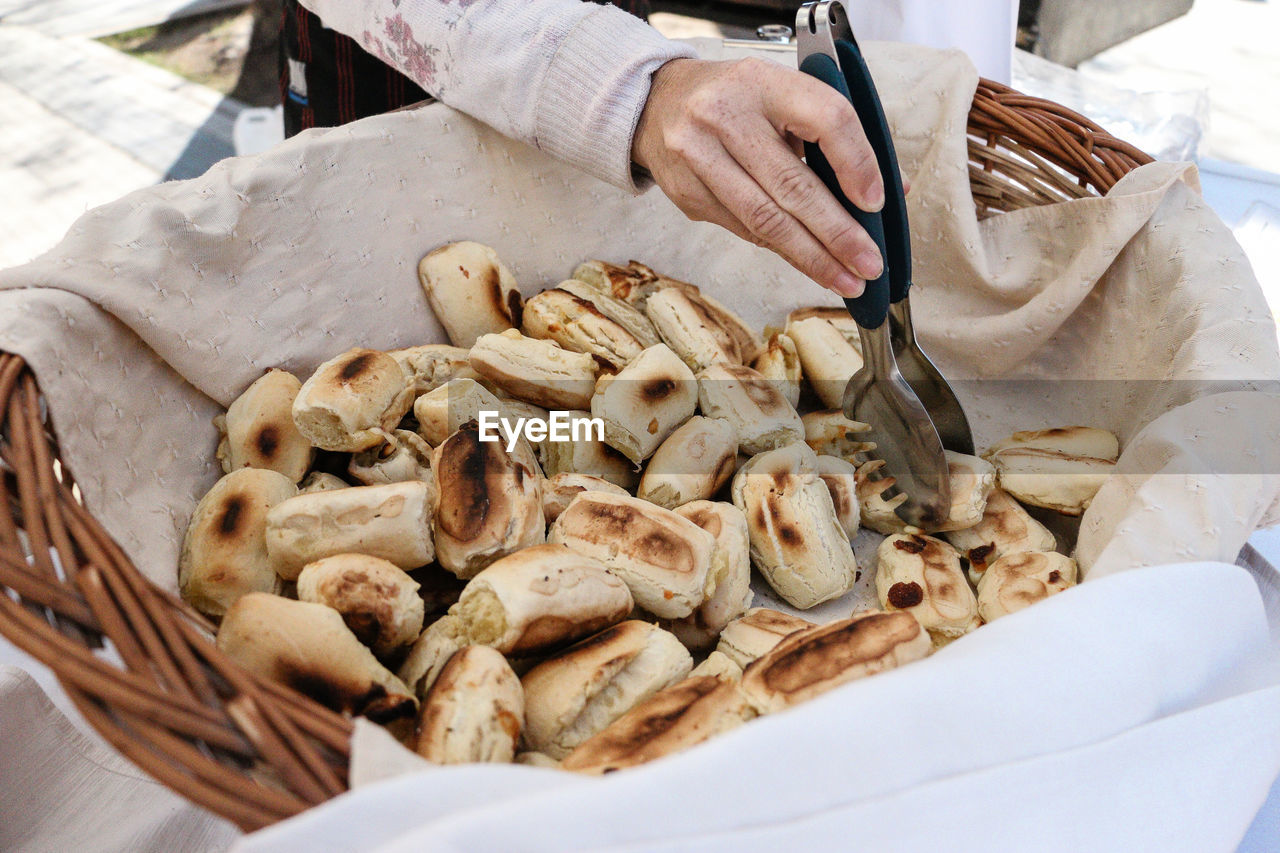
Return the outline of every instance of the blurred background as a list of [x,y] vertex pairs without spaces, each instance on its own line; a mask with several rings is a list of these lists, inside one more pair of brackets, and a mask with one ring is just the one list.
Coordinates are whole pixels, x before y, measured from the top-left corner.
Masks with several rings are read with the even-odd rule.
[[[0,0],[0,185],[7,203],[0,207],[0,268],[23,263],[51,247],[83,211],[151,183],[196,176],[224,157],[261,150],[280,138],[277,45],[281,0]],[[995,28],[995,44],[1008,47],[992,76],[1006,76],[1015,88],[1066,104],[1161,159],[1197,160],[1207,199],[1236,232],[1275,306],[1280,306],[1280,112],[1275,108],[1280,82],[1280,2],[1259,0],[1009,0],[1008,8],[995,1],[1000,14],[972,25]],[[755,39],[760,26],[793,23],[797,0],[748,0],[744,2],[654,2],[651,23],[667,35]],[[847,3],[851,10],[876,7],[876,0]]]

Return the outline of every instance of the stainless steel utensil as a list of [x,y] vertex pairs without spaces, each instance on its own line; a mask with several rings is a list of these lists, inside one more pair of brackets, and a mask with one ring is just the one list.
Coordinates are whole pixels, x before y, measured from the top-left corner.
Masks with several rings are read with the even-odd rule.
[[[885,260],[885,270],[877,280],[868,281],[863,295],[844,302],[859,328],[865,365],[851,378],[844,395],[845,416],[870,424],[875,432],[877,455],[887,463],[877,472],[895,481],[885,492],[886,499],[901,491],[908,497],[896,510],[905,523],[932,530],[947,517],[950,501],[948,468],[942,442],[925,406],[899,370],[888,320],[890,302],[891,256],[886,244],[886,229],[881,213],[868,213],[857,208],[842,192],[833,170],[817,144],[805,143],[806,161],[851,215],[869,232]],[[880,101],[841,4],[835,0],[806,3],[797,14],[799,70],[829,84],[853,103],[883,170],[889,169],[896,178],[897,166]],[[914,372],[921,373],[914,355],[907,355]],[[892,190],[886,185],[886,199]]]

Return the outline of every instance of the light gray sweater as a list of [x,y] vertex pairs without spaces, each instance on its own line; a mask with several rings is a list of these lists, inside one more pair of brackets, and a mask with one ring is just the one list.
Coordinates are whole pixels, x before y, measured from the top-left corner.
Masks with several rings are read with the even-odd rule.
[[669,59],[696,55],[691,47],[665,38],[649,25],[615,7],[572,0],[300,0],[329,27],[351,37],[445,103],[616,186],[637,192],[630,157],[632,137],[649,91],[652,73]]

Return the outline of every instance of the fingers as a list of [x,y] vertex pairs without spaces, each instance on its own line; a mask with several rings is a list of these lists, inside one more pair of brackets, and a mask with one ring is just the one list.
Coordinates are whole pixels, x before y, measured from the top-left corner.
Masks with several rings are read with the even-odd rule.
[[[709,207],[721,207],[733,221],[728,223],[705,217],[754,242],[774,250],[795,267],[823,286],[843,296],[855,297],[861,294],[865,286],[864,280],[847,269],[805,225],[781,205],[718,143],[708,137],[698,155],[688,160],[692,172],[714,199]],[[862,240],[869,240],[854,223]],[[823,187],[824,194],[835,204]],[[839,214],[849,219],[842,209]],[[878,255],[872,259],[878,265]]]
[[815,237],[838,262],[861,279],[874,279],[882,273],[883,265],[875,243],[850,216],[812,170],[801,161],[767,121],[757,115],[721,130],[725,149],[776,204],[795,218],[803,228]]
[[790,133],[804,140],[819,144],[835,172],[845,195],[860,209],[877,212],[884,204],[884,189],[875,157],[853,106],[831,87],[805,74],[775,65],[769,72],[779,77],[775,84],[762,87],[766,115],[780,133]]

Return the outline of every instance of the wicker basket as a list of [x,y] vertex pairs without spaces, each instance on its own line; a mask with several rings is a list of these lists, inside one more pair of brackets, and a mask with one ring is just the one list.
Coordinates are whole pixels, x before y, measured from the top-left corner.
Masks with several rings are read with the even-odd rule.
[[[213,625],[180,600],[148,583],[82,504],[71,474],[60,465],[57,444],[33,374],[18,356],[0,353],[0,586],[0,633],[50,667],[84,717],[130,760],[180,794],[250,831],[271,824],[346,791],[351,721],[299,694],[245,673],[213,646]],[[1152,159],[1069,110],[985,80],[977,88],[968,123],[971,185],[980,216],[1107,192],[1124,173]]]

